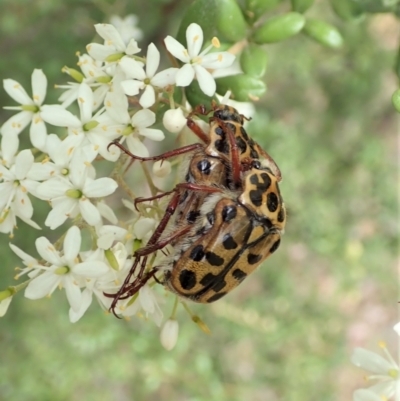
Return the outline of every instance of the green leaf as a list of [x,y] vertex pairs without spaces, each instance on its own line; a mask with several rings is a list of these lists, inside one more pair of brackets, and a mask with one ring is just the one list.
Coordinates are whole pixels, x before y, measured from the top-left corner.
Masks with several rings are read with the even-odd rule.
[[261,44],[268,43],[278,42],[286,39],[298,33],[303,28],[305,23],[305,19],[303,15],[295,12],[291,12],[284,15],[277,16],[270,19],[262,26],[255,31],[253,37],[254,42]]
[[177,40],[185,46],[186,44],[186,28],[192,23],[196,23],[201,26],[204,33],[204,40],[209,41],[215,36],[222,41],[235,42],[244,39],[246,34],[246,23],[243,15],[238,5],[235,0],[195,0],[187,9],[180,26],[177,37]]
[[242,53],[240,57],[240,64],[243,71],[246,74],[256,78],[261,78],[265,74],[267,66],[268,57],[266,51],[258,45],[254,44],[249,44]]
[[232,99],[239,101],[253,101],[257,100],[264,94],[266,90],[266,86],[264,82],[259,79],[246,74],[232,76],[216,79],[217,87],[217,92],[223,96],[228,90],[232,91]]
[[356,19],[363,15],[363,10],[360,4],[354,0],[330,0],[331,6],[335,13],[342,19],[347,21]]
[[314,1],[314,0],[291,0],[292,6],[293,11],[301,13],[307,12],[306,11],[313,5]]
[[400,113],[400,89],[398,89],[393,93],[392,98],[392,103],[396,110]]
[[341,46],[343,42],[342,36],[336,28],[329,24],[325,22],[320,20],[311,19],[306,22],[304,29],[304,32],[309,36],[320,43],[326,46],[333,48],[337,48]]
[[245,14],[247,18],[250,22],[254,22],[267,12],[273,10],[282,0],[246,0],[245,5]]
[[191,106],[194,107],[198,105],[202,105],[211,106],[212,99],[213,100],[217,102],[218,102],[216,96],[210,97],[204,94],[201,90],[199,86],[198,81],[194,80],[189,86],[185,88],[185,91],[186,97]]

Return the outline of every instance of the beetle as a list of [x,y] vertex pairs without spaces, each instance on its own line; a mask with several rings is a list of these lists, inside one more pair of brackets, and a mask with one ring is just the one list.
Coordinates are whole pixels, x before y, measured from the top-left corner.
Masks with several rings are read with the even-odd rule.
[[[264,248],[259,253],[259,263],[253,263],[243,269],[248,274],[276,249],[282,230],[280,225],[274,225],[269,215],[268,202],[279,210],[281,223],[285,221],[286,217],[278,186],[281,176],[279,169],[271,157],[256,143],[249,137],[243,126],[245,118],[232,107],[223,105],[213,105],[213,114],[209,121],[209,134],[205,134],[189,115],[187,125],[205,143],[190,145],[155,157],[143,158],[132,155],[118,144],[116,144],[133,158],[143,161],[152,160],[162,160],[182,153],[193,152],[184,183],[178,184],[173,191],[145,199],[137,199],[134,203],[156,199],[174,193],[164,215],[146,246],[136,251],[134,264],[117,294],[105,294],[114,298],[111,308],[113,312],[119,299],[124,299],[133,295],[152,277],[159,281],[156,276],[159,267],[146,271],[147,256],[169,244],[173,246],[175,253],[172,261],[166,262],[168,266],[162,266],[164,277],[161,281],[166,287],[182,296],[201,302],[212,302],[220,294],[228,292],[238,284],[230,279],[225,291],[211,295],[188,294],[179,277],[206,271],[209,267],[207,260],[190,261],[190,254],[200,244],[211,249],[207,255],[217,255],[216,259],[233,260],[227,264],[219,275],[224,282],[232,272],[229,264],[246,266],[242,254],[250,253],[249,249]],[[239,214],[235,219],[233,232],[229,233],[229,224],[217,217],[212,221],[208,221],[211,211],[206,208],[216,209],[226,203],[238,210]],[[224,245],[223,239],[229,235],[240,249],[240,254],[230,257]],[[197,107],[193,113],[205,115],[209,113],[202,107]],[[198,282],[210,280],[211,271]],[[270,176],[270,186],[266,188],[265,175]],[[244,230],[248,233],[248,237],[239,237]],[[262,167],[264,172],[260,175],[256,171]],[[168,235],[162,235],[169,224]],[[193,266],[190,270],[184,267],[188,263]],[[174,221],[169,221],[176,212]],[[140,270],[135,272],[140,262]],[[135,279],[131,282],[131,277],[135,274]],[[189,270],[192,273],[181,273]],[[208,287],[215,285],[209,283]]]

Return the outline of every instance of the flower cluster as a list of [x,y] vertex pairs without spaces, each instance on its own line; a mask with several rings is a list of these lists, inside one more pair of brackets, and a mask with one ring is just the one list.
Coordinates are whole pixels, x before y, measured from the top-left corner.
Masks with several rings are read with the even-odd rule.
[[[133,218],[120,222],[108,200],[118,187],[123,186],[121,150],[116,146],[109,146],[111,142],[117,141],[127,147],[131,153],[145,157],[149,155],[147,141],[162,141],[166,135],[161,129],[153,127],[156,122],[156,112],[160,104],[168,104],[170,109],[164,114],[163,124],[170,132],[180,132],[186,123],[185,116],[189,111],[187,104],[175,104],[172,95],[175,87],[187,87],[195,78],[205,95],[212,96],[217,92],[213,72],[232,66],[235,56],[228,52],[210,51],[220,45],[216,38],[203,50],[203,32],[199,25],[191,24],[187,30],[187,48],[169,35],[165,40],[165,45],[170,54],[177,59],[175,67],[160,70],[160,52],[152,42],[142,56],[138,41],[142,38],[142,32],[136,26],[136,17],[130,16],[124,20],[113,16],[113,24],[98,24],[94,27],[104,43],[89,43],[86,54],[79,54],[78,69],[64,67],[63,71],[74,81],[56,87],[63,90],[58,104],[46,104],[47,78],[41,69],[34,69],[31,79],[32,93],[28,93],[19,83],[11,79],[4,79],[4,89],[18,105],[4,108],[18,111],[1,126],[0,203],[0,232],[8,234],[12,237],[19,219],[37,229],[43,226],[33,220],[32,197],[49,203],[52,207],[43,225],[53,230],[66,223],[73,224],[53,246],[45,236],[36,239],[36,247],[41,259],[37,260],[11,243],[11,248],[25,264],[18,275],[27,278],[26,282],[0,292],[0,315],[4,315],[15,293],[24,288],[26,298],[37,299],[51,295],[57,287],[64,289],[70,306],[69,314],[71,322],[76,322],[87,310],[94,296],[103,309],[108,310],[112,300],[103,294],[116,292],[132,266],[132,253],[141,243],[145,244],[157,224],[158,214],[138,215],[130,202],[123,202]],[[127,317],[140,313],[161,325],[163,316],[151,287],[146,284],[134,299],[120,301],[115,309],[117,313]],[[164,325],[162,340],[168,350],[173,347],[178,332],[177,323],[173,319]],[[170,173],[172,167],[166,162],[153,165],[154,176],[162,177]],[[114,163],[115,167],[110,177],[103,177],[97,162],[102,160]],[[81,250],[81,230],[89,230],[93,245],[91,250]],[[19,138],[28,128],[32,149],[19,149]],[[77,115],[72,110],[80,110]]]
[[385,344],[382,341],[379,345],[386,357],[386,359],[380,355],[363,348],[356,348],[352,356],[352,361],[355,365],[373,373],[374,374],[366,377],[366,381],[374,381],[377,382],[367,389],[360,389],[355,391],[353,397],[354,401],[379,401],[392,399],[399,401],[400,399],[400,371],[399,366],[388,351]]

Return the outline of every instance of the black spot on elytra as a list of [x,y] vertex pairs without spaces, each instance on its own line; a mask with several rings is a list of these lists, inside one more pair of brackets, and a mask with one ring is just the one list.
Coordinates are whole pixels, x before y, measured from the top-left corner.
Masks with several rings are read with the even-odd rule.
[[213,211],[211,211],[206,214],[207,221],[208,221],[210,225],[214,225],[215,219],[215,212]]
[[206,260],[208,261],[210,265],[215,266],[219,266],[223,265],[224,261],[224,259],[213,252],[207,252],[205,256],[206,256]]
[[240,282],[241,282],[246,278],[247,274],[243,271],[240,269],[236,269],[232,272],[232,276],[237,280]]
[[181,287],[185,290],[189,290],[193,288],[196,284],[196,277],[195,273],[189,270],[185,269],[183,270],[182,270],[179,276],[179,280]]
[[272,246],[270,250],[270,254],[271,253],[275,252],[278,248],[280,244],[280,240],[281,242],[280,237]]
[[201,172],[206,175],[209,175],[211,170],[211,164],[209,160],[205,159],[203,159],[197,163],[197,169]]
[[219,139],[215,141],[214,145],[217,151],[222,153],[224,154],[228,154],[229,152],[229,147],[228,143],[225,140]]
[[194,247],[190,253],[189,257],[194,261],[200,261],[203,259],[205,252],[204,254],[204,250],[203,245],[198,245]]
[[236,143],[242,154],[246,152],[247,148],[247,145],[245,141],[240,137],[239,137],[237,138],[236,139]]
[[248,135],[246,131],[242,125],[240,128],[241,135],[244,139],[247,142],[249,139]]
[[221,279],[215,283],[212,287],[212,288],[215,292],[219,292],[220,291],[224,288],[225,288],[226,284],[226,282],[222,279]]
[[250,176],[250,182],[254,185],[256,185],[257,189],[265,191],[269,188],[271,184],[271,180],[270,176],[266,173],[262,173],[260,174],[254,174]]
[[278,199],[277,195],[273,192],[269,192],[267,196],[267,205],[268,209],[270,212],[274,212],[277,210],[278,206]]
[[215,280],[217,276],[211,273],[207,273],[200,281],[200,284],[204,286],[207,286],[211,284]]
[[200,211],[196,210],[197,211],[190,211],[187,216],[186,218],[189,224],[193,224],[196,221],[200,214]]
[[218,300],[227,294],[225,293],[227,292],[222,292],[220,293],[214,294],[214,295],[210,297],[207,301],[207,303],[211,303]]
[[261,261],[262,255],[258,255],[249,253],[247,257],[248,264],[252,265],[257,263]]
[[253,160],[251,164],[251,167],[256,169],[260,169],[261,167],[261,162],[258,160]]
[[251,190],[249,193],[249,195],[250,199],[254,206],[261,206],[263,197],[263,192],[259,190]]
[[237,208],[234,206],[230,205],[224,207],[222,213],[222,217],[224,222],[228,222],[235,218],[237,214]]
[[232,249],[236,249],[238,245],[237,244],[231,235],[231,234],[228,233],[224,235],[222,242],[223,247],[228,250]]

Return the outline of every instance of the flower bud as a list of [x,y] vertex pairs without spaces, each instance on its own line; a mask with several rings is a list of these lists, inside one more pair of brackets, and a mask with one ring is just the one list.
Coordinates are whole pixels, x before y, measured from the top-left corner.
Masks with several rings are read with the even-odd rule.
[[177,342],[179,330],[179,326],[177,320],[173,319],[168,319],[164,324],[161,330],[160,335],[160,341],[162,345],[165,349],[169,351],[173,349],[175,346]]
[[342,19],[347,21],[349,20],[353,20],[363,15],[363,10],[360,3],[355,1],[347,0],[330,0],[331,6],[337,15]]
[[163,124],[165,128],[169,131],[173,133],[179,133],[183,128],[186,124],[186,118],[184,117],[182,109],[178,108],[179,109],[172,109],[168,110],[164,113],[163,120]]
[[167,176],[171,173],[171,163],[167,161],[163,160],[158,160],[160,161],[156,161],[153,165],[153,173],[156,177],[163,178]]

